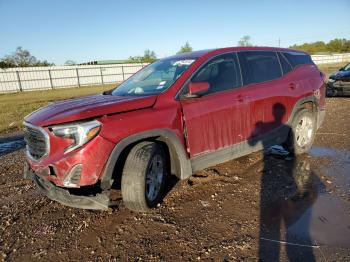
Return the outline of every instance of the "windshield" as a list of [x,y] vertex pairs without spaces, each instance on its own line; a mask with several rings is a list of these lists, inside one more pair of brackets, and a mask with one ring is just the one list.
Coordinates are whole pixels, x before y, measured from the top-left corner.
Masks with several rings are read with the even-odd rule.
[[344,67],[344,71],[350,71],[350,63],[348,64]]
[[132,76],[112,91],[112,95],[117,96],[139,96],[159,94],[171,86],[196,59],[191,58],[189,59],[183,58],[172,58],[164,59],[157,61],[141,70],[139,72]]

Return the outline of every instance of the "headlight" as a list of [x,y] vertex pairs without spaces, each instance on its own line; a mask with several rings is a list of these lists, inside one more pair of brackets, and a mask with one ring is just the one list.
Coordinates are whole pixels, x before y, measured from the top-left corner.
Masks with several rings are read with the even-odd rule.
[[54,126],[50,128],[52,132],[55,136],[60,137],[64,139],[71,140],[72,142],[69,146],[65,148],[64,152],[67,153],[72,151],[80,147],[88,142],[94,138],[99,132],[101,127],[101,123],[96,120],[87,122],[71,124],[66,124]]

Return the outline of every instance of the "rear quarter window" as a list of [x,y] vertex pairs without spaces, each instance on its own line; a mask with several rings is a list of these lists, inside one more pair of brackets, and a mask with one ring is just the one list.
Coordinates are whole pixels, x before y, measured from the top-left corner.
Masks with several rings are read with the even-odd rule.
[[284,75],[288,73],[293,70],[293,67],[292,66],[286,58],[280,53],[278,53],[278,55],[282,69]]
[[263,82],[279,78],[283,75],[282,74],[281,67],[276,52],[270,51],[245,51],[243,52],[238,52],[239,59],[241,66],[242,71],[243,81],[245,85],[255,83]]
[[283,52],[283,54],[289,62],[293,67],[294,68],[299,65],[308,64],[314,64],[311,58],[311,56],[304,53],[298,52]]

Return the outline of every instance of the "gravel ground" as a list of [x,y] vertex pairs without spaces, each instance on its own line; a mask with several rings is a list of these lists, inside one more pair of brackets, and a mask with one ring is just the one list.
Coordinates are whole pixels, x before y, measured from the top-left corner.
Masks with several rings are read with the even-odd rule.
[[31,261],[96,260],[101,261],[118,260],[163,260],[176,261],[201,259],[220,261],[254,261],[259,260],[270,261],[274,259],[300,261],[350,261],[350,180],[348,175],[350,168],[350,150],[349,123],[350,102],[348,98],[327,98],[327,113],[325,122],[316,136],[315,145],[308,154],[295,158],[264,154],[260,152],[228,162],[199,172],[187,180],[174,182],[162,204],[150,213],[144,214],[134,213],[126,209],[121,201],[116,207],[107,211],[92,211],[69,208],[48,199],[37,192],[33,183],[22,179],[23,162],[25,158],[22,150],[0,156],[0,259],[12,261]]

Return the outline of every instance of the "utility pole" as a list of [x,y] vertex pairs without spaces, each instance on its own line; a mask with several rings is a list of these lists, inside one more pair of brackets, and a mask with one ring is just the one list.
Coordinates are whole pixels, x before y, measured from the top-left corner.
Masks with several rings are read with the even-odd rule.
[[280,47],[280,38],[278,38],[278,47]]

